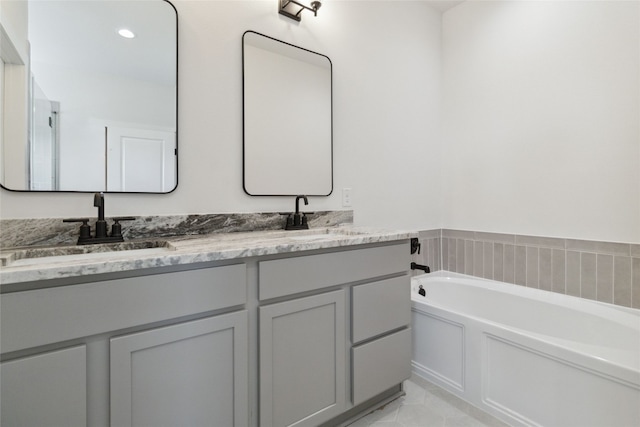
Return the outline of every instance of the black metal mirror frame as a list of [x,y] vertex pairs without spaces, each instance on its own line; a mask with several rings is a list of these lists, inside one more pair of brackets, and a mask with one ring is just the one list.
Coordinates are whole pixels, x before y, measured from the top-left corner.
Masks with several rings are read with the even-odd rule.
[[[243,188],[246,194],[253,196],[296,196],[300,194],[304,194],[308,196],[328,196],[332,194],[334,186],[333,161],[333,80],[332,63],[329,57],[314,51],[300,47],[254,31],[248,30],[243,34],[242,41],[242,62],[243,118]],[[245,47],[245,36],[248,34],[254,34],[271,40],[304,52],[310,53],[326,59],[329,65],[330,92],[330,130],[330,190],[325,194],[314,194],[302,191],[287,193],[289,192],[276,192],[268,194],[253,194],[247,189],[246,170],[246,133],[247,119],[245,113],[246,102]]]
[[[168,194],[176,190],[179,180],[179,165],[178,158],[179,132],[179,107],[178,103],[179,93],[179,70],[178,17],[178,13],[176,7],[168,0],[161,0],[170,6],[175,11],[175,50],[176,54],[175,69],[176,78],[175,91],[175,120],[175,171],[175,185],[171,190],[164,192],[125,191],[79,190],[45,190],[13,189],[5,187],[3,183],[0,183],[0,188],[8,191],[20,193],[94,193],[97,191],[104,193],[125,194]],[[1,162],[5,159],[0,159]]]

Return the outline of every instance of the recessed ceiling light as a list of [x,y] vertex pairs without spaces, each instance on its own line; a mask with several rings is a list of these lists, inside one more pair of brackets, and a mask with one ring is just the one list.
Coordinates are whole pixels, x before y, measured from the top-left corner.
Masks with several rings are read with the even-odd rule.
[[130,39],[135,37],[135,35],[131,30],[124,28],[119,30],[118,29],[118,34],[123,37],[125,38],[129,38]]

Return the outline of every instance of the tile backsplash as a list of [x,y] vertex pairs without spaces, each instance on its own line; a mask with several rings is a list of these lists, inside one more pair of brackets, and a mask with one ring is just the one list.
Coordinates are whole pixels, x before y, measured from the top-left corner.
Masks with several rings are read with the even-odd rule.
[[422,250],[416,262],[426,262],[434,272],[441,269],[494,280],[635,308],[640,308],[640,244],[619,243],[482,232],[445,229],[420,231]]

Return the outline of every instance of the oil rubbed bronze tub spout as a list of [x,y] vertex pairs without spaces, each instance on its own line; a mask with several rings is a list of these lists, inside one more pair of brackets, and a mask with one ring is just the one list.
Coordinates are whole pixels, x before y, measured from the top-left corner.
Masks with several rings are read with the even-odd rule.
[[426,273],[430,273],[430,269],[428,266],[415,263],[416,262],[411,262],[410,268],[413,270],[419,269],[417,270],[422,270]]

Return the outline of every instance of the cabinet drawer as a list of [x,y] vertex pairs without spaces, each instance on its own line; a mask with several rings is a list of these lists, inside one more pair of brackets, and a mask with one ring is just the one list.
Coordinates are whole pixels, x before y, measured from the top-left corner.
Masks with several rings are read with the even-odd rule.
[[409,378],[411,373],[411,336],[410,329],[406,329],[371,342],[352,348],[353,374],[353,404],[357,405],[378,394]]
[[8,352],[92,335],[120,329],[243,304],[247,298],[246,265],[228,266],[113,280],[4,294],[0,298],[1,343],[2,352]]
[[404,242],[399,244],[377,247],[351,250],[266,261],[259,263],[259,299],[262,300],[294,294],[381,276],[400,273],[408,270],[410,262],[408,245]]
[[409,275],[353,287],[353,296],[352,301],[353,311],[352,338],[354,343],[409,325],[411,320],[410,280]]

